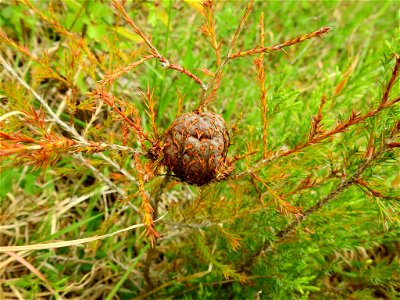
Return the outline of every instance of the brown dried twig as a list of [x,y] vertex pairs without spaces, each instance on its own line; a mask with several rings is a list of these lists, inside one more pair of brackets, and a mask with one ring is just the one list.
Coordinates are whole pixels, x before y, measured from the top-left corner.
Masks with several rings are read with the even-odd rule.
[[323,134],[324,130],[323,131],[321,122],[323,117],[322,111],[327,99],[326,95],[323,95],[321,99],[317,115],[312,116],[311,121],[311,128],[309,133],[308,140],[311,140],[318,135]]
[[98,83],[102,86],[104,86],[108,84],[112,84],[114,81],[122,76],[126,73],[133,69],[142,64],[146,61],[155,58],[155,56],[153,55],[149,55],[145,56],[139,60],[132,63],[127,66],[119,68],[110,73],[106,73],[103,80],[102,80]]
[[259,46],[249,50],[245,51],[240,51],[229,56],[229,59],[233,59],[237,58],[242,57],[253,55],[260,53],[268,53],[279,50],[283,49],[283,48],[291,46],[295,44],[300,43],[312,38],[319,37],[327,33],[333,29],[330,27],[324,27],[320,29],[310,33],[303,35],[300,36],[290,40],[276,45],[265,47],[259,47]]
[[[400,196],[389,196],[382,192],[377,190],[370,186],[371,185],[361,178],[357,178],[356,180],[356,184],[361,187],[362,187],[365,193],[370,196],[374,197],[387,199],[392,200],[400,201]],[[390,148],[389,144],[388,145]]]

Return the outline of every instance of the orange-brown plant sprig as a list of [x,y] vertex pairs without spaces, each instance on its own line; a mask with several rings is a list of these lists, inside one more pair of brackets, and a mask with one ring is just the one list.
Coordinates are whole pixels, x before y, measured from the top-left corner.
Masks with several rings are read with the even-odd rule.
[[[95,99],[101,99],[111,107],[115,113],[116,113],[121,117],[122,121],[126,123],[135,133],[141,145],[142,149],[146,149],[145,141],[154,142],[144,131],[141,125],[141,119],[138,112],[134,106],[130,105],[113,95],[108,92],[104,89],[97,89],[92,92],[88,94]],[[126,110],[129,110],[133,117],[132,121],[127,115]]]
[[184,74],[193,80],[198,84],[199,84],[202,89],[205,89],[205,86],[201,79],[183,67],[177,64],[170,61],[161,54],[158,50],[153,44],[151,40],[136,24],[128,14],[121,3],[117,0],[113,0],[113,4],[116,9],[120,12],[125,20],[130,26],[135,33],[140,36],[149,48],[150,50],[150,54],[160,62],[162,67],[176,70],[181,73]]
[[288,41],[278,44],[272,46],[262,47],[259,46],[249,50],[245,51],[240,51],[236,53],[231,54],[228,59],[233,59],[237,58],[242,57],[253,55],[260,53],[269,53],[275,51],[306,41],[306,40],[314,38],[319,37],[331,31],[333,29],[330,27],[324,27],[320,29],[307,34],[302,35]]
[[347,120],[339,121],[337,123],[331,130],[324,131],[322,132],[318,119],[322,117],[322,110],[324,101],[323,97],[319,109],[320,116],[316,118],[318,128],[313,130],[319,130],[319,134],[311,134],[313,129],[310,130],[309,136],[306,142],[299,144],[293,148],[285,151],[280,151],[272,155],[268,158],[260,161],[246,171],[237,174],[234,176],[238,177],[253,173],[257,170],[259,170],[268,163],[279,158],[288,156],[294,153],[297,153],[310,146],[318,143],[330,137],[343,132],[353,125],[361,123],[365,120],[376,115],[384,109],[391,107],[400,101],[400,96],[396,96],[392,100],[388,100],[391,91],[396,81],[399,74],[400,64],[400,56],[396,54],[394,55],[396,60],[391,77],[386,86],[382,97],[378,106],[374,109],[372,109],[362,115],[353,109]]
[[147,108],[146,112],[150,119],[150,121],[151,127],[153,132],[154,140],[158,141],[160,138],[158,131],[158,127],[156,123],[156,119],[157,113],[155,106],[156,102],[156,100],[154,96],[155,89],[153,88],[150,92],[150,86],[148,86],[146,92],[144,92],[139,88],[138,90]]
[[204,23],[200,28],[201,32],[206,36],[213,49],[215,54],[217,67],[221,66],[221,54],[220,52],[221,44],[222,43],[217,41],[216,32],[216,28],[214,12],[214,4],[215,6],[214,0],[206,0],[202,3],[204,19]]
[[[265,72],[264,56],[264,52],[261,52],[259,58],[255,58],[253,62],[256,69],[256,75],[257,81],[260,91],[260,99],[262,118],[261,117],[262,125],[263,154],[262,156],[264,160],[267,156],[268,149],[267,151],[268,126],[269,122],[267,118],[267,104],[268,100],[267,93],[268,89],[265,86],[266,75]],[[260,44],[263,48],[265,43],[264,24],[264,15],[265,14],[261,13],[260,18]]]

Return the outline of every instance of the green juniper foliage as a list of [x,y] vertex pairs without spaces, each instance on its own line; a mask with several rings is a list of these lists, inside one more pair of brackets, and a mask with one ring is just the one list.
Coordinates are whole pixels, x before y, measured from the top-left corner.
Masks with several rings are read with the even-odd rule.
[[[399,166],[400,128],[400,35],[398,5],[395,1],[369,2],[256,1],[242,2],[212,1],[47,1],[11,0],[0,4],[0,299],[372,299],[393,299],[400,296],[400,177]],[[198,145],[206,133],[200,128],[185,131],[185,125],[171,126],[176,118],[186,113],[196,116],[209,111],[222,116],[228,126],[230,145],[199,187],[185,182],[185,176],[176,176],[163,154],[167,146],[181,154],[170,159],[183,169],[195,163],[198,170],[214,151],[190,153],[190,141],[181,149],[176,130],[197,134]]]

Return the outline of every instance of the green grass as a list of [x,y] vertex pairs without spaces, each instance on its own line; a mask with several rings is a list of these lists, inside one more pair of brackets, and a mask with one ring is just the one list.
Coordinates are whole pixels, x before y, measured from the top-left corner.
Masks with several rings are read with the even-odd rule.
[[[54,249],[14,251],[35,268],[35,272],[2,250],[0,254],[0,299],[128,299],[144,297],[151,299],[251,299],[272,299],[393,299],[400,296],[399,150],[395,148],[376,156],[360,177],[382,196],[374,196],[362,185],[353,182],[282,237],[278,233],[296,220],[296,215],[280,213],[284,206],[274,195],[305,211],[325,199],[345,178],[351,178],[364,163],[371,138],[375,154],[385,144],[400,115],[398,103],[332,137],[287,156],[272,160],[256,173],[257,177],[236,175],[248,170],[261,160],[263,140],[260,95],[252,56],[235,59],[227,63],[217,96],[207,110],[222,114],[228,125],[232,143],[227,156],[244,155],[249,148],[258,151],[236,162],[233,177],[204,187],[194,187],[174,179],[162,188],[166,171],[164,167],[144,186],[150,195],[160,200],[158,214],[165,217],[156,223],[156,230],[162,235],[153,251],[144,229],[140,228],[91,243]],[[255,47],[259,42],[259,19],[262,12],[265,16],[265,45],[274,45],[326,26],[334,28],[326,35],[265,55],[268,129],[267,148],[272,154],[291,149],[307,140],[311,117],[317,114],[321,97],[327,96],[322,122],[326,131],[350,116],[352,109],[364,115],[378,106],[395,64],[393,53],[400,53],[399,9],[396,1],[283,1],[256,1],[247,23],[240,35],[234,52]],[[0,5],[0,27],[8,37],[27,47],[42,62],[34,61],[25,53],[0,36],[0,54],[29,85],[40,94],[61,119],[90,141],[121,145],[124,138],[121,118],[106,105],[89,96],[107,72],[126,66],[146,54],[147,48],[108,1],[81,1],[47,2],[33,1],[32,5],[72,34],[62,33],[56,23],[47,21],[23,3]],[[106,234],[143,222],[142,198],[138,187],[106,161],[85,151],[86,164],[66,150],[59,159],[51,166],[34,168],[25,157],[1,156],[0,191],[0,246],[26,246],[48,242],[67,241]],[[216,70],[214,51],[200,31],[203,20],[193,1],[126,2],[125,9],[165,57],[196,74],[206,83],[209,79],[197,69]],[[193,111],[200,103],[201,88],[191,79],[176,71],[163,68],[153,59],[126,73],[110,87],[110,92],[138,110],[144,131],[151,132],[150,119],[137,89],[155,88],[157,123],[161,134],[178,115],[178,91],[183,97],[183,112]],[[1,65],[0,70],[0,114],[42,108],[34,96]],[[218,1],[215,12],[217,39],[222,40],[221,52],[224,56],[247,2]],[[39,139],[20,113],[0,121],[0,131],[8,133],[18,132]],[[137,163],[130,152],[106,150],[105,155],[116,162],[135,178],[140,178]],[[47,111],[45,126],[52,133],[72,139],[71,134],[53,122]],[[129,147],[139,150],[140,144],[131,130],[125,138]],[[399,97],[400,86],[397,80],[388,99]],[[316,183],[304,189],[297,189],[307,179]],[[334,94],[347,75],[348,79],[341,92]],[[109,186],[103,181],[104,176],[115,185]],[[88,166],[96,167],[101,177]],[[143,164],[150,161],[140,156]],[[127,195],[123,198],[116,187]],[[400,141],[397,134],[391,141]]]

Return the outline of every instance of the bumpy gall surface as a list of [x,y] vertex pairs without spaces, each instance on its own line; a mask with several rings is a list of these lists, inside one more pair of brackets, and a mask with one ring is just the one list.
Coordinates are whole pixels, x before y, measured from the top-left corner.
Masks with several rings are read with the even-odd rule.
[[229,137],[226,125],[222,116],[214,113],[205,112],[203,113],[191,113],[183,114],[175,120],[165,135],[165,141],[163,150],[164,156],[164,164],[168,166],[175,174],[178,178],[189,183],[201,186],[210,182],[215,178],[218,169],[225,160],[229,144]]

